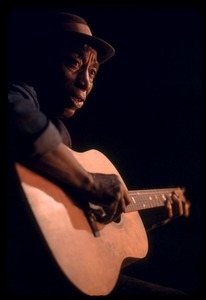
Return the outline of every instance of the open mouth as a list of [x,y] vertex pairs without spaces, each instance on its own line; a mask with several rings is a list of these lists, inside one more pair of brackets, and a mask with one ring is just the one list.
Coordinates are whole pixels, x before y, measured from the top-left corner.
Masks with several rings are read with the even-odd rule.
[[70,97],[71,101],[72,102],[74,107],[78,109],[82,107],[84,103],[84,100],[80,98],[72,97]]

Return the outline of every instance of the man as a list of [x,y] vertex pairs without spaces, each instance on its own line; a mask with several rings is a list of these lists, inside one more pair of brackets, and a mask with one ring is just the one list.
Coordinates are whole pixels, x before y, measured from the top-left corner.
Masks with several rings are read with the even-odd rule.
[[[24,219],[28,219],[24,204],[20,201],[14,200],[19,193],[18,176],[16,172],[15,163],[17,162],[55,182],[70,195],[74,198],[76,205],[86,212],[96,206],[100,208],[95,216],[100,223],[107,224],[117,220],[120,215],[125,212],[131,200],[127,189],[118,174],[108,174],[87,171],[84,167],[75,157],[70,149],[72,145],[70,136],[64,121],[77,113],[85,104],[88,96],[92,90],[99,68],[114,55],[115,51],[111,45],[100,38],[93,36],[89,27],[85,20],[78,16],[65,12],[52,13],[42,17],[43,25],[41,35],[29,45],[25,41],[25,47],[32,51],[25,51],[24,61],[20,61],[20,69],[16,68],[17,72],[10,71],[9,98],[9,161],[11,186],[16,187],[10,191],[9,217],[13,224],[9,228],[9,236],[13,235],[17,227],[24,228]],[[70,295],[79,293],[63,276],[46,276],[46,266],[51,264],[50,257],[46,259],[46,254],[42,244],[36,236],[36,232],[31,223],[22,239],[38,252],[38,264],[31,267],[19,260],[24,252],[28,255],[28,251],[22,250],[20,243],[9,239],[9,280],[10,288],[14,294],[27,295]],[[111,295],[185,295],[182,292],[144,282],[121,275]],[[190,203],[182,200],[177,193],[172,193],[172,199],[165,199],[165,207],[169,220],[178,215],[188,216]],[[90,219],[94,232],[96,220]],[[17,242],[17,246],[15,256],[13,250]],[[59,271],[53,266],[54,273]],[[35,33],[35,22],[32,27]],[[42,269],[39,267],[43,261]],[[21,216],[20,220],[17,211]],[[34,274],[38,274],[37,279]]]

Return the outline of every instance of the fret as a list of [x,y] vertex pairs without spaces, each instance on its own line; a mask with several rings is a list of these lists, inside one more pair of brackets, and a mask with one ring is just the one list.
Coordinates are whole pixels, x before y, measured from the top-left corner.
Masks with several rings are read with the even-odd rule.
[[126,211],[128,212],[145,209],[164,206],[164,204],[167,199],[171,200],[172,192],[173,192],[177,191],[182,193],[183,189],[179,188],[163,188],[159,189],[139,190],[133,190],[129,191],[129,194],[131,198],[131,203],[127,206]]

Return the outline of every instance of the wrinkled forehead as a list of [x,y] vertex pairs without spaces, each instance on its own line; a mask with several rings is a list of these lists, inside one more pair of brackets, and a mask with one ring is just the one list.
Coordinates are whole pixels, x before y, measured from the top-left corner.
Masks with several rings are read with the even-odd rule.
[[94,67],[98,69],[99,65],[97,58],[97,53],[95,49],[87,45],[84,45],[76,50],[68,52],[65,55],[66,59],[68,56],[71,57],[81,59],[83,64],[85,65],[89,65]]

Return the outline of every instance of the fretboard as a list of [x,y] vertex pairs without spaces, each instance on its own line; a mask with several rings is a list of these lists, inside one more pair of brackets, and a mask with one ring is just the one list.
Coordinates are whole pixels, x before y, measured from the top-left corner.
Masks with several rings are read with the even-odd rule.
[[130,189],[129,194],[131,198],[131,202],[126,208],[126,212],[128,212],[146,209],[163,206],[166,200],[168,199],[172,201],[171,196],[172,196],[172,192],[174,192],[178,190],[178,193],[183,193],[184,189],[177,187],[179,188],[165,188],[159,189],[139,190],[131,190]]

